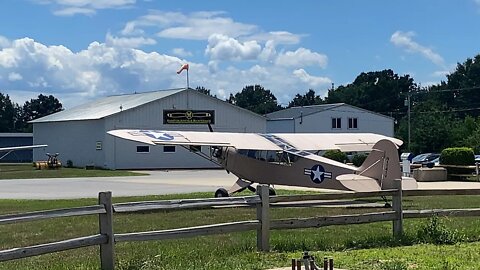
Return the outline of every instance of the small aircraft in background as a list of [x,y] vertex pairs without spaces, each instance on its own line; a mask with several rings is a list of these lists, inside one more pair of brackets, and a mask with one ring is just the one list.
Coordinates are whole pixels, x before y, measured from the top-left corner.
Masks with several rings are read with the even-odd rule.
[[[238,177],[236,183],[228,190],[221,188],[216,191],[215,197],[225,197],[248,188],[254,192],[253,183],[273,185],[282,185],[354,191],[374,191],[392,189],[394,179],[402,179],[403,189],[417,189],[417,183],[414,178],[402,177],[397,149],[403,142],[397,139],[381,135],[368,133],[298,133],[261,134],[251,133],[202,132],[186,131],[133,130],[109,130],[111,135],[125,139],[152,145],[180,145],[217,164]],[[371,151],[364,162],[360,167],[352,166],[317,155],[320,151],[336,149],[344,152],[359,151]],[[202,151],[201,146],[209,146],[209,151]],[[271,196],[275,193],[271,188]]]
[[22,146],[6,147],[0,148],[0,153],[5,153],[0,156],[0,160],[1,160],[5,157],[11,153],[15,151],[26,150],[37,148],[44,148],[48,146],[49,145],[29,145],[27,146]]

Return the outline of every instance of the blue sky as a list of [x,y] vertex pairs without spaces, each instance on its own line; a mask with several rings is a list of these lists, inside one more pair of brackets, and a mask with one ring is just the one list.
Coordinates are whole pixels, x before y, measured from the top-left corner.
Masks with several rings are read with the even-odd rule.
[[245,85],[260,84],[274,92],[281,104],[286,105],[296,93],[304,93],[312,88],[323,97],[333,82],[336,86],[352,82],[359,73],[390,68],[399,74],[410,74],[418,84],[429,85],[445,80],[445,75],[454,70],[456,64],[480,53],[480,0],[366,1],[341,0],[309,1],[224,1],[85,0],[6,0],[0,2],[2,21],[0,25],[0,91],[7,94],[16,102],[21,103],[42,93],[55,95],[68,108],[102,96],[181,87],[185,87],[185,74],[176,75],[176,71],[184,63],[189,63],[190,86],[204,86],[221,98],[240,91]]

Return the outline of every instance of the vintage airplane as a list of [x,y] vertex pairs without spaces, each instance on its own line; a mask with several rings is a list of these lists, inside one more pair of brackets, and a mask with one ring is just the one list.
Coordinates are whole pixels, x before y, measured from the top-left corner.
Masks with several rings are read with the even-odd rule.
[[[1,160],[11,153],[15,151],[26,150],[28,150],[36,148],[43,148],[49,146],[47,145],[29,145],[27,146],[22,146],[6,147],[0,148],[0,153],[4,153],[0,157],[0,161]],[[5,153],[3,152],[7,152]]]
[[[251,184],[256,183],[272,185],[282,185],[356,191],[373,191],[393,188],[393,179],[402,179],[403,189],[417,189],[417,182],[412,178],[402,177],[399,160],[397,147],[403,144],[401,140],[376,134],[366,133],[294,133],[268,134],[178,131],[141,130],[114,130],[107,132],[114,136],[129,140],[152,145],[180,145],[217,164],[238,177],[236,183],[228,190],[221,188],[216,191],[215,197],[224,197],[246,189],[254,190]],[[371,151],[361,167],[352,166],[317,155],[320,151],[335,149],[345,152],[358,151]],[[201,146],[209,146],[210,152],[201,152]],[[275,190],[271,189],[272,195]]]

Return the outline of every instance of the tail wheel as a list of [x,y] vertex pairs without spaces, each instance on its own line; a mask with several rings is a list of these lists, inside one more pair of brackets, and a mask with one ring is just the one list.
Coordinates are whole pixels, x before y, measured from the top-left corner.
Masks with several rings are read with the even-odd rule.
[[269,196],[276,196],[276,191],[273,187],[269,186]]
[[220,188],[216,190],[215,194],[215,198],[225,197],[229,197],[229,195],[226,189],[224,188]]

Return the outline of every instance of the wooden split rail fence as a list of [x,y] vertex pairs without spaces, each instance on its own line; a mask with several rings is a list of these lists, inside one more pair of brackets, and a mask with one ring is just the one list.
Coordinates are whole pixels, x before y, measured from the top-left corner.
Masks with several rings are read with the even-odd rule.
[[[100,260],[102,269],[115,269],[115,243],[119,242],[173,239],[256,230],[257,232],[257,248],[261,251],[269,251],[270,230],[320,227],[325,226],[355,224],[389,221],[394,222],[392,227],[394,237],[400,237],[403,232],[403,218],[425,218],[433,215],[446,216],[480,216],[480,208],[462,209],[402,210],[402,196],[464,195],[480,195],[480,189],[438,190],[417,190],[401,191],[401,181],[395,181],[396,189],[372,192],[342,193],[334,193],[303,195],[277,196],[269,197],[268,186],[259,185],[255,196],[202,199],[189,199],[137,202],[112,204],[111,192],[99,192],[98,205],[82,207],[6,215],[0,216],[0,225],[5,224],[54,218],[90,215],[98,215],[99,221],[99,234],[33,246],[23,247],[0,251],[0,262],[90,246],[100,246]],[[174,229],[142,232],[120,233],[114,233],[113,213],[128,213],[142,211],[186,209],[201,209],[220,206],[227,207],[249,206],[256,207],[257,219],[252,220]],[[303,201],[302,206],[314,206],[322,204],[322,200],[337,200],[388,196],[392,197],[392,209],[388,211],[359,214],[270,220],[270,209],[271,204]],[[289,205],[281,204],[277,207],[288,207]]]

